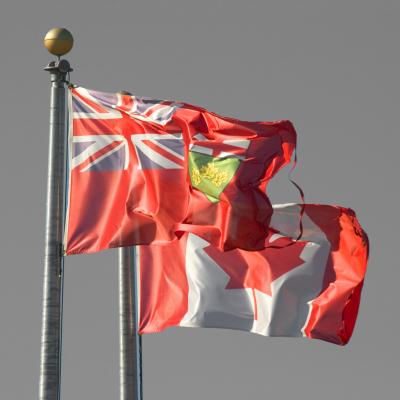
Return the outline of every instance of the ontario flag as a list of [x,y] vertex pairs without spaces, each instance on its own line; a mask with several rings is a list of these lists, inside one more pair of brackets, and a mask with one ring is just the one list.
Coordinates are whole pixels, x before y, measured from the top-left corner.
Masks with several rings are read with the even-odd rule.
[[184,103],[146,98],[122,94],[105,93],[72,86],[69,91],[69,125],[67,206],[64,247],[65,254],[90,253],[114,247],[154,243],[166,243],[174,240],[188,230],[221,249],[240,248],[251,250],[263,248],[273,208],[266,194],[267,183],[281,167],[289,163],[296,144],[296,133],[290,121],[266,122],[248,122],[220,116],[201,108]]
[[296,242],[302,206],[292,205],[275,205],[265,250],[251,252],[238,249],[222,252],[200,237],[192,233],[187,233],[177,241],[167,245],[138,246],[140,309],[140,333],[158,332],[172,326],[236,329],[269,336],[303,337],[319,339],[341,345],[346,344],[351,337],[357,316],[368,257],[368,239],[352,210],[336,206],[307,204],[302,218],[303,228],[302,240]]

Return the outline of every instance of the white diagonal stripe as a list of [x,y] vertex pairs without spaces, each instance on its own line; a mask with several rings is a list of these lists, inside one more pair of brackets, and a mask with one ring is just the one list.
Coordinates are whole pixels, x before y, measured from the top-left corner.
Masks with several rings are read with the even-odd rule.
[[190,150],[198,153],[205,154],[211,156],[212,156],[213,150],[207,147],[191,144],[190,144],[189,148]]
[[123,117],[120,112],[103,104],[89,93],[87,89],[80,87],[74,89],[81,95],[85,98],[87,98],[94,103],[95,103],[100,107],[108,111],[104,113],[100,113],[95,110],[87,103],[82,101],[79,97],[75,97],[76,100],[84,104],[84,106],[94,111],[92,112],[94,113],[73,112],[73,117],[77,119],[118,119]]
[[224,140],[223,143],[229,145],[236,147],[239,147],[245,149],[249,148],[250,140],[237,140],[234,139],[230,140]]
[[[125,146],[125,143],[121,143],[121,144],[117,146],[108,152],[99,157],[92,162],[80,171],[81,172],[85,172],[91,168],[93,166],[97,164],[104,159],[110,156],[114,153],[121,149],[121,148]],[[126,154],[125,153],[125,158],[124,169],[127,169],[127,160],[128,158]]]
[[[127,152],[128,151],[126,139],[121,135],[88,135],[84,136],[73,136],[73,143],[82,143],[94,141],[91,145],[78,155],[72,159],[71,169],[75,168],[84,162],[92,155],[106,146],[110,144],[115,141],[123,141],[122,145],[126,146],[125,169],[127,168],[129,160],[129,156]],[[106,154],[110,154],[108,151]]]
[[163,149],[174,156],[182,160],[184,160],[184,155],[182,155],[176,152],[172,149],[168,147],[163,144],[162,145],[162,140],[158,140],[156,141],[152,140],[151,142],[156,144]]
[[[151,161],[165,168],[170,169],[184,169],[181,165],[177,164],[158,153],[143,143],[143,140],[151,140],[154,144],[154,142],[159,146],[158,140],[162,138],[167,139],[178,139],[175,135],[140,134],[139,134],[137,135],[132,135],[131,138],[133,142],[134,146],[144,153]],[[139,169],[142,169],[141,164]],[[140,163],[140,157],[138,157],[139,161]]]

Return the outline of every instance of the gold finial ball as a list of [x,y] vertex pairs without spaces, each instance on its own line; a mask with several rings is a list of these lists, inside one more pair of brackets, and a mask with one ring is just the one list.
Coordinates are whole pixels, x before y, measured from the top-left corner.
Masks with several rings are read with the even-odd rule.
[[67,29],[63,28],[52,28],[45,36],[44,41],[44,45],[49,52],[57,56],[61,56],[66,54],[72,49],[73,45],[73,37],[71,33]]

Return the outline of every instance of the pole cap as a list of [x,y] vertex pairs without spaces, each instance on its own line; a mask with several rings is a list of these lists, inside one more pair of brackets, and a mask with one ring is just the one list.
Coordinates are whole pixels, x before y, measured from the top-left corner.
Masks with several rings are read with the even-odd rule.
[[44,38],[44,45],[48,51],[52,54],[57,56],[61,56],[66,54],[72,49],[73,45],[73,37],[71,33],[67,29],[63,28],[53,28],[47,32]]

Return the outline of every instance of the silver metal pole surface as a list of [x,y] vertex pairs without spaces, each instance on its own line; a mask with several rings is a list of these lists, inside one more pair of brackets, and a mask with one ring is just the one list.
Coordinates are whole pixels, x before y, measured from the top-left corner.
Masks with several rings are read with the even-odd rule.
[[60,399],[61,345],[61,302],[63,271],[62,243],[64,210],[65,162],[66,137],[65,130],[66,121],[65,102],[66,90],[65,86],[67,73],[72,70],[67,60],[63,60],[56,62],[52,62],[44,69],[50,72],[51,82],[50,115],[50,131],[47,188],[44,272],[42,323],[39,400],[56,400]]
[[138,325],[137,299],[136,280],[136,252],[134,247],[127,247],[123,248],[119,248],[119,316],[120,338],[120,400],[142,400],[142,370],[141,347],[141,337],[138,333],[137,329]]

